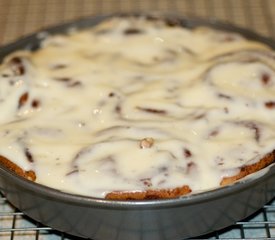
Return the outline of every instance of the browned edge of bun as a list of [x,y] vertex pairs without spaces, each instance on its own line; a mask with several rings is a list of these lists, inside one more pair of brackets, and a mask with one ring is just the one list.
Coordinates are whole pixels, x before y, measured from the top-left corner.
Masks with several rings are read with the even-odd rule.
[[222,186],[228,185],[233,183],[243,178],[248,175],[256,172],[270,165],[275,162],[275,151],[272,151],[272,152],[266,155],[259,161],[253,164],[249,165],[242,166],[238,174],[230,177],[227,177],[223,178],[220,184]]
[[0,164],[1,164],[8,169],[20,176],[32,181],[34,181],[36,180],[36,176],[35,172],[31,170],[29,171],[25,171],[20,167],[19,166],[8,159],[0,155]]
[[117,200],[134,200],[163,199],[175,198],[178,197],[191,193],[191,189],[186,185],[172,189],[164,189],[156,190],[138,191],[132,192],[124,191],[115,191],[108,193],[105,197],[106,199]]

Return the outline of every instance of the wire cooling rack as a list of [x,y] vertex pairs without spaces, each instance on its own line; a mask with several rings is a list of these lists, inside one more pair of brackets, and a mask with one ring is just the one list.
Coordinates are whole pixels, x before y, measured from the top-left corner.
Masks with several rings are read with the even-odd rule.
[[[0,239],[3,240],[82,240],[82,238],[67,235],[54,230],[49,227],[44,226],[34,221],[12,206],[8,202],[4,196],[0,193]],[[194,239],[251,239],[259,240],[262,239],[275,239],[275,198],[271,202],[263,206],[263,208],[247,219],[240,221],[224,230],[211,233],[205,236],[201,236]]]

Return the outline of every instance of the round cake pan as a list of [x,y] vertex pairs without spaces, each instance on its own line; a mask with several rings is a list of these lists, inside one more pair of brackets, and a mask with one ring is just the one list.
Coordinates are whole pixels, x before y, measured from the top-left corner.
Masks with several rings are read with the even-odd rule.
[[[161,200],[121,201],[108,200],[76,195],[58,191],[24,179],[0,165],[0,189],[9,201],[17,208],[33,219],[54,229],[84,238],[110,240],[114,239],[127,240],[142,240],[183,239],[201,235],[227,227],[257,211],[275,196],[275,166],[272,166],[257,178],[251,178],[235,184],[214,190],[174,199]],[[98,16],[77,21],[48,29],[42,32],[23,38],[0,49],[0,59],[12,52],[19,49],[27,49],[34,50],[38,48],[45,35],[65,32],[72,28],[86,28],[97,24],[110,16]],[[249,39],[260,41],[275,49],[275,41],[258,35],[250,31],[212,20],[193,19],[164,14],[164,18],[170,21],[176,21],[185,27],[208,26],[228,31],[240,33]]]

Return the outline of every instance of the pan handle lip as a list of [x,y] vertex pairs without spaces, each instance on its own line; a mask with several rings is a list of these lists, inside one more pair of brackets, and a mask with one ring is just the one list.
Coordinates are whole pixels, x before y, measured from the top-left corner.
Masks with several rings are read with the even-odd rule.
[[[9,181],[19,185],[27,191],[32,192],[41,196],[72,204],[105,208],[130,209],[161,208],[166,207],[187,206],[221,198],[233,194],[243,191],[256,185],[262,182],[267,181],[271,178],[275,178],[275,166],[271,167],[268,172],[261,177],[238,183],[213,190],[173,199],[162,200],[145,200],[137,201],[133,200],[129,201],[118,201],[89,197],[67,193],[35,183],[20,177],[1,166],[0,167],[0,174],[5,178],[10,178]],[[129,16],[133,15],[148,16],[157,15],[155,16],[162,17],[175,18],[180,20],[182,26],[193,28],[199,26],[203,26],[214,27],[212,28],[239,33],[249,39],[259,41],[275,49],[275,42],[272,38],[261,36],[261,35],[250,30],[239,27],[226,22],[218,21],[215,19],[207,19],[189,16],[182,16],[180,13],[162,12],[145,13],[147,12],[138,12],[116,13],[104,15],[96,15],[75,20],[55,26],[50,26],[37,32],[23,37],[15,41],[0,47],[0,61],[8,54],[17,50],[27,49],[34,50],[38,48],[43,39],[41,33],[57,34],[61,33],[65,33],[72,28],[77,28],[81,29],[93,26],[108,18],[116,16]],[[1,191],[5,192],[4,187]]]
[[[159,209],[164,208],[185,207],[209,202],[232,196],[234,195],[256,187],[260,184],[264,184],[273,179],[275,185],[275,164],[272,164],[267,171],[262,176],[245,180],[226,186],[211,190],[184,196],[182,197],[170,199],[144,200],[109,200],[101,198],[92,197],[68,193],[33,182],[22,177],[0,165],[0,175],[7,180],[7,182],[15,186],[14,188],[20,195],[20,191],[28,192],[32,194],[52,201],[61,202],[72,205],[101,208],[110,209],[130,209],[134,210],[147,209]],[[5,194],[7,186],[3,186],[0,190]]]

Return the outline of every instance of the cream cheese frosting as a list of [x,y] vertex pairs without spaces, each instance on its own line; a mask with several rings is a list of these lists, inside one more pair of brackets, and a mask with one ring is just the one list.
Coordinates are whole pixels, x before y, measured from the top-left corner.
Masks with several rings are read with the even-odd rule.
[[31,52],[26,50],[18,51],[6,57],[0,68],[0,155],[9,159],[25,170],[34,170],[37,177],[36,182],[67,192],[103,198],[108,193],[114,191],[145,191],[149,189],[170,189],[187,184],[194,192],[204,191],[218,187],[223,178],[237,174],[242,166],[257,162],[264,156],[274,150],[275,128],[275,54],[270,48],[262,44],[246,39],[238,34],[201,27],[193,29],[189,29],[179,26],[168,26],[165,22],[158,20],[152,21],[144,17],[122,18],[118,17],[107,20],[90,29],[72,31],[67,34],[50,36],[45,39],[38,50]]

